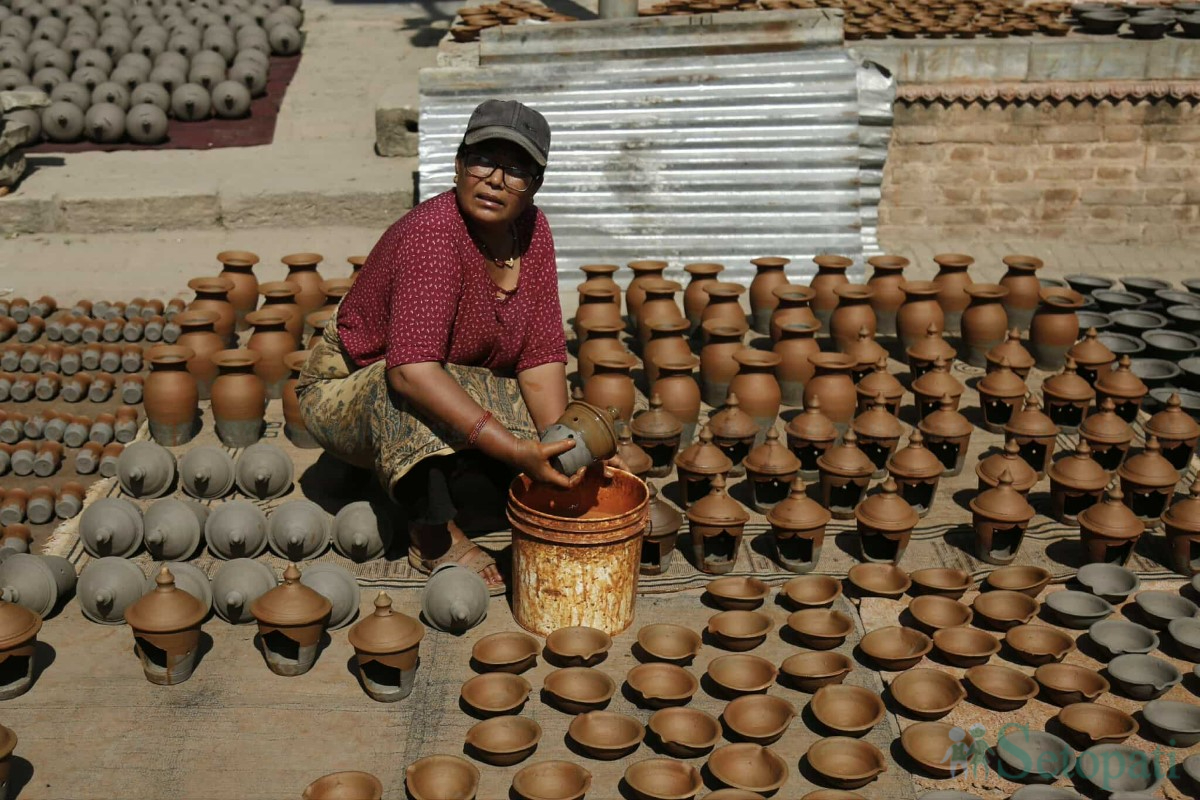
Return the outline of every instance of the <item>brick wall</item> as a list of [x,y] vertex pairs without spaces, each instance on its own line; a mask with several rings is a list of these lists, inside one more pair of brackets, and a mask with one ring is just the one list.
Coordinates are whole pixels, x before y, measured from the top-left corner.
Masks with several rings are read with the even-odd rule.
[[880,239],[955,238],[1045,237],[1104,243],[1163,243],[1200,239],[1200,102],[1163,99],[1136,101],[1045,101],[950,104],[896,101],[894,130],[884,179],[880,218]]

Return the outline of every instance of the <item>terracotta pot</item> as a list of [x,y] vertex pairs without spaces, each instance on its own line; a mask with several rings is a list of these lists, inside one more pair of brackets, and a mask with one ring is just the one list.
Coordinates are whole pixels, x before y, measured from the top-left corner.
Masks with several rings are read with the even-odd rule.
[[1200,573],[1200,480],[1196,480],[1191,486],[1187,497],[1171,505],[1163,514],[1161,518],[1165,529],[1167,542],[1166,549],[1170,565],[1174,571],[1183,575],[1194,575]]
[[251,612],[258,624],[257,643],[270,670],[278,675],[293,676],[304,674],[311,668],[317,657],[320,638],[328,623],[332,609],[330,601],[300,582],[301,574],[294,564],[289,564],[283,575],[283,583],[257,598],[251,605]]
[[368,258],[368,256],[360,255],[355,255],[347,257],[347,263],[351,266],[352,271],[350,276],[352,280],[357,280]]
[[586,287],[597,287],[620,292],[620,288],[612,276],[619,270],[619,266],[610,264],[587,264],[580,267],[587,279],[578,287],[579,291]]
[[783,327],[790,324],[805,324],[813,326],[814,331],[819,330],[821,326],[810,306],[811,301],[815,295],[815,291],[809,287],[789,285],[776,287],[773,292],[779,302],[772,314],[770,322],[770,336],[773,341],[778,341],[781,337]]
[[254,372],[265,384],[268,398],[277,399],[281,397],[284,382],[288,379],[290,372],[284,362],[284,357],[296,349],[294,337],[285,329],[288,318],[285,312],[269,309],[247,313],[245,320],[247,324],[254,327],[254,332],[249,338],[245,348],[259,354],[260,358],[254,367]]
[[627,315],[631,322],[639,319],[640,310],[645,297],[645,293],[641,285],[644,280],[660,279],[668,265],[667,261],[651,260],[634,260],[626,265],[634,272],[634,276],[628,285],[625,293],[626,309]]
[[286,313],[288,317],[286,328],[293,336],[298,347],[303,334],[305,314],[295,300],[300,290],[299,286],[291,281],[262,282],[259,286],[259,292],[263,299],[261,308]]
[[724,476],[716,475],[711,482],[711,492],[688,507],[687,514],[691,535],[695,566],[707,574],[724,574],[732,571],[737,558],[744,526],[749,520],[749,515],[742,506],[726,494]]
[[779,257],[762,257],[750,260],[757,270],[749,289],[752,325],[754,331],[761,334],[769,334],[771,316],[778,304],[778,297],[773,293],[776,288],[787,285],[789,281],[784,271],[785,266],[790,263],[790,259]]
[[1066,432],[1074,432],[1085,418],[1095,397],[1095,391],[1083,378],[1076,373],[1076,365],[1072,358],[1068,356],[1062,373],[1046,379],[1043,383],[1043,395],[1047,416]]
[[876,329],[875,314],[869,303],[873,293],[869,287],[847,283],[834,287],[834,293],[838,300],[836,307],[831,312],[828,323],[830,335],[834,340],[838,349],[844,352],[859,339],[860,332],[866,328],[869,338],[873,340]]
[[745,473],[742,462],[757,441],[761,430],[754,418],[741,408],[740,398],[731,390],[723,407],[710,417],[709,424],[713,437],[713,442],[731,461],[730,477],[738,477]]
[[661,322],[686,321],[674,298],[675,294],[683,289],[677,282],[652,278],[642,281],[640,285],[645,295],[638,314],[637,325],[640,343],[644,347],[650,339],[652,325]]
[[815,501],[807,497],[806,486],[802,479],[796,477],[790,485],[788,497],[772,507],[766,516],[774,537],[776,552],[781,565],[790,571],[799,574],[811,572],[819,562],[827,525],[832,516],[829,511]]
[[586,338],[585,331],[592,326],[615,326],[622,330],[625,326],[620,314],[619,303],[620,295],[617,290],[604,286],[585,286],[580,289],[580,303],[574,319],[574,329],[576,336],[582,343]]
[[870,495],[857,505],[854,511],[857,527],[860,556],[864,562],[897,564],[903,556],[919,515],[899,494],[897,484],[888,478],[882,485],[878,494]]
[[818,255],[812,259],[819,269],[809,284],[815,292],[811,305],[814,313],[824,329],[828,330],[832,312],[839,302],[834,287],[850,283],[846,271],[854,264],[850,258],[837,255]]
[[225,350],[214,355],[213,360],[221,372],[212,387],[212,409],[219,438],[226,446],[245,447],[255,443],[262,434],[265,407],[267,398],[265,386],[260,378],[254,374],[254,368],[262,356],[249,350]]
[[729,389],[729,385],[739,368],[733,355],[743,348],[744,327],[739,327],[717,320],[707,320],[701,324],[707,338],[700,352],[700,380],[704,402],[713,407],[719,407],[725,402]]
[[745,347],[733,355],[740,368],[730,383],[730,394],[739,396],[743,410],[753,418],[759,429],[758,441],[762,441],[764,433],[773,426],[778,415],[781,401],[781,389],[774,373],[783,361],[778,354]]
[[840,348],[843,353],[852,357],[856,363],[852,371],[852,378],[856,385],[864,378],[875,370],[876,366],[881,359],[886,363],[888,358],[888,351],[875,341],[873,333],[865,325],[859,330],[856,340]]
[[810,406],[814,399],[818,399],[822,413],[838,427],[839,431],[845,430],[853,418],[857,403],[851,372],[854,366],[853,359],[843,354],[831,353],[819,353],[809,357],[817,373],[804,387],[803,401],[806,407]]
[[303,800],[339,800],[347,796],[369,800],[380,800],[383,796],[383,787],[379,779],[369,773],[354,771],[343,771],[322,776],[307,786],[301,796]]
[[703,328],[707,322],[718,322],[736,328],[744,333],[750,330],[739,298],[747,290],[742,284],[719,282],[705,284],[703,291],[708,295],[709,300],[701,316],[701,325]]
[[1111,370],[1117,359],[1116,355],[1098,339],[1098,331],[1094,328],[1089,328],[1083,338],[1072,346],[1068,351],[1067,356],[1075,361],[1078,374],[1087,381],[1089,385],[1094,386],[1100,374]]
[[932,369],[913,380],[911,387],[917,406],[918,418],[922,419],[940,407],[943,398],[949,397],[952,402],[952,408],[957,409],[965,389],[962,383],[950,374],[948,363],[939,356],[934,362]]
[[296,253],[284,256],[281,261],[289,269],[285,281],[293,283],[299,288],[294,301],[301,308],[301,316],[318,309],[324,304],[325,295],[320,287],[324,279],[317,268],[323,259],[322,255],[315,253]]
[[1200,427],[1191,416],[1183,411],[1179,393],[1171,393],[1165,408],[1150,418],[1144,425],[1145,434],[1157,438],[1162,454],[1181,474],[1187,470],[1200,438]]
[[214,323],[214,329],[224,342],[233,343],[236,324],[236,313],[227,295],[234,288],[234,284],[230,279],[219,277],[210,278],[195,278],[189,281],[187,286],[195,292],[196,297],[188,306],[188,310],[209,310],[217,313],[217,319]]
[[917,513],[920,517],[924,517],[932,507],[944,468],[942,462],[924,446],[924,437],[920,430],[914,430],[906,447],[894,453],[886,462],[887,473],[896,484],[899,494]]
[[689,327],[687,321],[681,318],[655,320],[649,323],[649,338],[644,344],[642,354],[646,385],[650,387],[658,378],[658,362],[663,361],[677,362],[693,357],[686,337]]
[[907,281],[901,285],[906,299],[896,312],[896,322],[897,334],[904,348],[911,348],[924,338],[931,327],[938,333],[942,332],[946,326],[945,315],[937,299],[939,289],[937,285],[930,281]]
[[1030,396],[1026,400],[1022,410],[1013,415],[1004,428],[1006,441],[1015,441],[1018,446],[1021,457],[1037,472],[1039,479],[1044,476],[1047,469],[1052,460],[1059,430],[1058,426],[1041,410],[1041,405],[1035,396]]
[[886,336],[894,336],[898,333],[896,320],[898,310],[905,300],[903,270],[909,266],[909,260],[900,256],[883,255],[871,257],[866,261],[875,269],[867,284],[873,291],[871,302],[877,321],[877,333]]
[[620,419],[627,421],[632,418],[636,392],[630,372],[638,363],[636,358],[631,355],[622,355],[602,356],[594,362],[595,371],[584,388],[584,400],[593,405],[604,409],[615,408]]
[[[334,278],[320,282],[319,288],[323,296],[322,304],[318,310],[335,310],[355,282],[349,278]],[[313,312],[305,312],[306,317]]]
[[939,459],[945,468],[942,477],[951,477],[960,473],[964,464],[973,427],[963,415],[954,409],[952,399],[947,396],[942,398],[939,408],[925,417],[919,422],[918,427],[924,436],[928,447]]
[[857,397],[857,413],[861,413],[868,409],[878,395],[882,394],[885,398],[888,409],[895,416],[899,417],[900,409],[905,390],[903,386],[889,371],[887,357],[883,356],[875,363],[871,372],[857,381],[855,388]]
[[186,592],[176,587],[174,576],[167,566],[162,566],[155,581],[156,588],[133,603],[125,611],[125,618],[134,634],[135,651],[141,660],[145,676],[151,683],[162,685],[176,685],[185,681],[191,676],[199,649],[201,623],[210,609]]
[[235,310],[237,330],[243,330],[247,327],[244,321],[245,315],[257,307],[258,299],[258,281],[252,269],[260,260],[256,254],[246,251],[229,250],[218,253],[216,257],[223,267],[220,276],[231,281],[234,286],[227,295]]
[[334,314],[334,309],[323,308],[304,316],[305,325],[311,332],[305,344],[305,349],[313,349],[324,337],[324,331]]
[[959,333],[961,317],[971,300],[965,289],[973,283],[967,269],[974,263],[974,258],[964,254],[951,253],[935,255],[934,260],[939,266],[939,271],[932,281],[938,286],[937,300],[945,315],[945,331],[952,333]]
[[806,480],[814,480],[819,475],[818,458],[832,447],[838,436],[838,431],[835,425],[821,410],[820,398],[814,397],[810,403],[806,404],[803,412],[794,416],[786,427],[788,446],[801,462],[801,476]]
[[1151,434],[1147,439],[1144,451],[1128,458],[1118,467],[1117,472],[1126,504],[1141,520],[1149,522],[1158,520],[1169,507],[1174,497],[1174,490],[1180,476],[1172,463],[1162,456],[1159,441]]
[[811,379],[816,370],[809,358],[821,351],[815,339],[819,324],[815,323],[789,323],[781,326],[781,334],[773,348],[773,352],[780,357],[780,362],[775,371],[781,392],[781,403],[793,407],[800,406],[803,402],[804,387]]
[[1066,353],[1079,339],[1079,322],[1075,312],[1083,306],[1084,298],[1074,290],[1059,288],[1043,289],[1040,295],[1041,302],[1030,324],[1030,349],[1038,368],[1050,371],[1060,370],[1065,362]]
[[1091,449],[1092,458],[1109,472],[1115,471],[1125,458],[1134,437],[1134,432],[1128,423],[1116,413],[1116,406],[1113,398],[1105,397],[1097,403],[1098,411],[1087,416],[1079,427],[1080,437],[1087,441]]
[[700,360],[693,355],[678,361],[663,361],[658,364],[660,378],[651,386],[651,395],[661,397],[664,411],[670,413],[682,426],[680,441],[682,446],[690,445],[694,438],[701,405],[701,392],[693,373]]
[[1008,289],[1008,295],[1002,300],[1010,325],[1020,330],[1028,330],[1040,297],[1040,284],[1035,273],[1044,265],[1042,260],[1033,256],[1021,255],[1008,255],[1001,260],[1009,269],[1000,280],[999,285]]
[[1012,475],[1006,470],[1000,475],[998,485],[977,495],[969,503],[973,516],[973,524],[976,540],[976,557],[988,563],[1000,565],[1010,564],[1015,558],[1029,522],[1036,513],[1023,496],[1013,488]]
[[820,472],[822,505],[829,509],[835,519],[853,519],[855,509],[863,497],[875,468],[873,462],[857,445],[857,435],[851,430],[844,435],[842,444],[830,448],[816,460]]
[[1105,500],[1082,511],[1078,516],[1084,563],[1108,563],[1123,566],[1127,563],[1145,529],[1145,524],[1125,503],[1122,491],[1114,486],[1107,491]]
[[1033,357],[1020,342],[1020,330],[1013,328],[1009,332],[1006,340],[986,354],[987,368],[989,372],[997,370],[1002,362],[1007,361],[1009,366],[1022,380],[1026,380],[1030,371],[1034,365]]
[[418,664],[419,645],[425,633],[424,628],[416,619],[392,610],[392,600],[386,592],[380,592],[374,602],[375,612],[361,620],[350,629],[348,638],[355,651],[358,671],[365,690],[372,699],[382,702],[394,702],[405,698],[411,693]]
[[623,357],[630,354],[620,339],[620,333],[624,331],[624,325],[618,321],[598,321],[586,321],[580,326],[581,338],[577,356],[577,366],[579,377],[585,383],[594,375],[594,362],[599,357]]
[[143,399],[151,435],[156,442],[168,446],[184,444],[193,438],[197,427],[199,394],[196,381],[188,370],[188,364],[195,355],[189,348],[176,345],[158,345],[147,351],[147,357],[151,364],[152,371],[145,381]]
[[948,365],[952,364],[956,354],[955,349],[944,340],[942,332],[938,330],[931,324],[927,330],[925,337],[906,349],[906,354],[910,370],[911,379],[915,381],[919,379],[932,369],[935,363],[940,359]]
[[681,486],[681,504],[684,509],[709,494],[714,478],[727,476],[732,466],[732,461],[720,449],[713,444],[713,434],[707,424],[701,428],[697,443],[682,451],[675,459],[676,468]]
[[798,475],[800,464],[798,459],[779,439],[778,430],[773,426],[768,429],[763,443],[751,450],[744,463],[746,473],[750,479],[752,491],[752,507],[762,513],[766,513],[788,496],[789,488]]
[[1134,423],[1143,400],[1149,391],[1145,384],[1131,371],[1131,358],[1127,355],[1123,355],[1114,370],[1099,375],[1094,386],[1098,401],[1113,400],[1115,413],[1127,423]]
[[1051,483],[1052,517],[1059,521],[1068,524],[1075,524],[1078,516],[1082,511],[1101,501],[1105,490],[1111,479],[1110,474],[1092,459],[1090,448],[1085,440],[1080,439],[1073,454],[1050,465],[1048,472]]
[[200,399],[209,399],[212,382],[216,379],[217,369],[211,358],[215,353],[225,348],[224,340],[216,331],[217,313],[209,309],[186,310],[177,315],[175,320],[182,330],[176,344],[190,349],[194,353],[188,364],[188,370],[195,379]]
[[651,483],[647,528],[643,540],[639,571],[643,575],[657,575],[668,569],[675,550],[679,530],[682,524],[682,516],[674,508],[662,501],[659,497],[657,488]]
[[867,410],[855,417],[851,425],[859,440],[859,447],[866,453],[876,467],[873,478],[882,478],[885,474],[885,465],[895,449],[904,430],[900,422],[890,411],[885,397],[878,395]]
[[987,373],[976,385],[985,427],[991,433],[1001,433],[1006,425],[1022,404],[1028,390],[1024,381],[1010,369],[1006,357],[998,369]]
[[650,409],[635,416],[629,425],[632,441],[649,457],[651,464],[648,472],[650,477],[665,477],[670,474],[674,459],[680,447],[683,424],[668,411],[664,410],[661,396],[655,392],[649,400]]
[[1004,286],[993,284],[971,284],[965,290],[971,300],[968,306],[962,313],[961,322],[962,346],[959,356],[973,366],[982,367],[986,365],[986,354],[1005,340],[1008,327],[1006,308],[1002,304],[1009,291]]
[[704,308],[708,305],[708,295],[703,288],[718,281],[717,275],[724,270],[724,264],[706,263],[687,264],[684,268],[689,274],[691,278],[684,292],[684,312],[690,326],[690,331],[694,331],[699,327]]
[[321,446],[307,430],[295,390],[298,379],[311,351],[292,351],[284,356],[284,365],[289,371],[289,378],[284,382],[281,394],[284,418],[284,434],[292,444],[301,449],[315,449]]

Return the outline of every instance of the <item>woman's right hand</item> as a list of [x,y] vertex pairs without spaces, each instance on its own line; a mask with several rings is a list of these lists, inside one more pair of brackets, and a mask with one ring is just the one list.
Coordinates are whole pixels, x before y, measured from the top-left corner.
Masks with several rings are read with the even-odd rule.
[[550,463],[551,459],[570,450],[575,446],[575,442],[570,439],[544,444],[534,440],[520,439],[517,444],[513,460],[515,466],[534,480],[552,484],[565,489],[576,485],[582,478],[584,470],[580,470],[575,476],[565,476]]

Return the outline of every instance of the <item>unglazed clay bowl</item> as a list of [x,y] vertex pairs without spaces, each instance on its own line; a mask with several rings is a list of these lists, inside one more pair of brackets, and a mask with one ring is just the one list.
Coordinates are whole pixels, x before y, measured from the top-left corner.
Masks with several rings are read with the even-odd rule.
[[760,611],[724,611],[710,617],[707,628],[717,646],[730,651],[741,652],[755,649],[763,643],[773,626],[770,617]]
[[842,683],[844,679],[853,669],[853,662],[846,656],[838,652],[799,652],[788,657],[780,666],[781,675],[780,680],[798,690],[811,693],[815,692],[823,686]]
[[937,669],[923,668],[914,668],[897,676],[891,681],[890,690],[893,698],[915,718],[925,720],[939,719],[955,708],[966,696],[966,691],[959,680],[952,675]]
[[1111,615],[1115,609],[1112,605],[1103,599],[1092,594],[1070,590],[1052,592],[1045,598],[1045,604],[1054,618],[1065,627],[1077,629],[1086,629]]
[[969,667],[987,663],[990,658],[1001,650],[1001,643],[994,635],[974,628],[959,627],[939,630],[933,634],[932,640],[934,645],[945,660],[957,667]]
[[1159,699],[1148,702],[1143,709],[1143,717],[1147,725],[1154,733],[1158,740],[1172,747],[1183,748],[1190,747],[1200,742],[1200,706],[1193,704]]
[[854,629],[853,619],[843,612],[829,609],[815,608],[796,611],[789,615],[786,624],[803,646],[816,650],[828,650],[840,646]]
[[722,747],[714,751],[708,761],[708,767],[713,776],[722,784],[731,788],[760,793],[769,793],[778,790],[787,780],[789,770],[785,761],[768,748],[752,743],[738,743]]
[[[946,757],[952,746],[960,743],[969,748],[974,744],[973,736],[961,729],[942,722],[921,722],[908,726],[902,733],[900,739],[902,748],[925,772],[936,777],[949,777],[955,768]],[[960,732],[962,737],[958,738]]]
[[937,595],[924,595],[912,598],[908,610],[919,629],[929,634],[941,629],[968,625],[973,618],[973,613],[969,607],[953,599]]
[[578,714],[568,726],[568,736],[591,758],[602,760],[614,760],[629,755],[642,743],[645,731],[643,725],[633,717],[618,713],[603,711],[592,711]]
[[860,643],[861,650],[883,670],[894,671],[903,671],[916,665],[932,648],[932,642],[929,637],[917,630],[895,626],[891,626],[872,631],[864,636]]
[[[1200,790],[1200,753],[1186,757],[1181,765],[1190,782],[1194,790]],[[1200,25],[1200,18],[1196,21]]]
[[973,586],[973,581],[970,575],[964,570],[949,568],[924,568],[913,572],[909,575],[912,585],[912,592],[924,595],[936,595],[958,600]]
[[1075,703],[1092,701],[1108,691],[1110,687],[1109,682],[1095,670],[1072,664],[1054,664],[1040,665],[1035,671],[1034,678],[1042,688],[1041,694],[1043,699],[1055,705],[1064,706]]
[[1076,763],[1076,757],[1068,743],[1051,734],[1017,726],[1002,729],[996,749],[1002,776],[1020,783],[1032,783],[1049,784],[1071,771]]
[[1167,629],[1179,652],[1188,660],[1194,662],[1200,662],[1200,620],[1193,618],[1179,618],[1173,620],[1168,624]]
[[1006,631],[1015,626],[1029,623],[1037,613],[1039,608],[1039,602],[1027,593],[1009,590],[998,590],[979,594],[972,602],[972,608],[975,613],[975,619],[981,621],[996,630]]
[[778,671],[774,664],[767,660],[757,656],[746,654],[732,654],[718,657],[712,660],[707,669],[708,676],[725,697],[735,697],[746,694],[765,692],[775,681]]
[[580,714],[605,708],[616,692],[616,683],[607,675],[601,671],[586,667],[567,667],[552,672],[545,677],[543,689],[549,703],[568,714]]
[[687,704],[700,686],[693,674],[675,664],[649,663],[634,667],[627,673],[627,682],[630,688],[640,699],[643,706],[651,708],[660,708]]
[[1152,656],[1139,654],[1125,654],[1112,659],[1107,666],[1110,681],[1124,694],[1134,699],[1146,701],[1158,698],[1182,681],[1182,675],[1172,664]]
[[711,751],[721,737],[721,725],[717,719],[700,710],[680,707],[659,709],[648,720],[648,727],[657,739],[662,751],[676,758],[693,758],[701,756]]
[[769,695],[748,695],[738,698],[727,704],[722,716],[726,726],[737,739],[762,745],[769,745],[781,738],[796,715],[796,710],[788,700]]
[[790,604],[798,608],[818,608],[829,607],[842,593],[842,586],[841,581],[829,576],[819,575],[802,575],[792,579],[783,585],[781,592]]
[[580,800],[591,787],[592,777],[590,772],[581,766],[570,762],[553,760],[539,762],[523,768],[512,779],[512,791],[525,800]]
[[1005,641],[1024,663],[1035,666],[1059,662],[1069,653],[1077,648],[1075,641],[1069,634],[1048,625],[1027,624],[1010,628],[1005,635]]
[[809,748],[806,757],[813,770],[825,778],[826,782],[838,789],[853,789],[865,786],[887,770],[883,754],[873,745],[860,739],[838,736],[821,738]]
[[369,773],[358,771],[342,771],[325,775],[312,782],[304,791],[301,796],[303,800],[317,800],[324,798],[356,797],[365,800],[379,800],[383,795],[383,785],[377,777]]
[[1139,725],[1132,716],[1118,709],[1098,703],[1088,702],[1069,704],[1062,708],[1057,716],[1067,739],[1076,749],[1081,751],[1099,744],[1123,742],[1138,731]]
[[1175,593],[1163,591],[1143,591],[1134,596],[1134,601],[1141,615],[1151,627],[1157,630],[1165,630],[1173,619],[1194,618],[1200,609],[1191,601]]
[[1125,620],[1106,620],[1096,623],[1089,628],[1087,636],[1097,645],[1113,657],[1125,654],[1147,654],[1157,649],[1160,644],[1157,634],[1144,626]]
[[652,758],[632,764],[624,774],[625,783],[636,797],[646,800],[690,800],[699,792],[703,784],[700,772],[696,767],[670,759]]
[[1103,744],[1089,749],[1079,754],[1076,775],[1104,795],[1118,792],[1144,792],[1150,794],[1162,783],[1164,776],[1156,756],[1123,744]]
[[817,720],[828,729],[840,734],[852,736],[862,736],[882,720],[886,712],[883,701],[878,694],[862,687],[841,684],[822,687],[814,695],[809,706]]
[[987,576],[986,582],[990,589],[1021,592],[1031,597],[1036,597],[1049,582],[1052,576],[1048,571],[1040,567],[1025,565],[1011,565],[997,568]]
[[465,759],[451,755],[434,755],[419,759],[406,768],[406,785],[410,796],[415,800],[438,800],[442,798],[454,798],[458,800],[473,800],[476,794],[480,777],[478,769]]
[[898,598],[911,587],[912,583],[908,575],[900,568],[894,565],[873,563],[861,563],[853,565],[848,572],[848,579],[861,595]]
[[568,667],[583,667],[592,666],[604,660],[612,645],[612,638],[604,631],[588,626],[573,626],[558,629],[550,633],[546,640],[546,649],[551,659],[557,664]]
[[1082,795],[1070,789],[1059,787],[1039,785],[1029,785],[1019,789],[1010,796],[1009,800],[1084,800]]
[[519,675],[501,672],[479,674],[465,682],[461,689],[461,700],[481,714],[490,716],[516,713],[526,701],[531,690],[529,682]]
[[964,677],[969,692],[979,704],[995,710],[1009,711],[1021,708],[1038,693],[1038,685],[1033,679],[1014,669],[1001,665],[982,665],[970,668],[965,672]]
[[759,607],[770,593],[770,587],[759,579],[751,577],[728,576],[711,581],[706,588],[706,593],[713,603],[720,608],[727,610],[752,610]]
[[537,652],[540,648],[538,641],[531,636],[521,632],[510,631],[491,634],[478,640],[472,648],[472,657],[478,669],[483,672],[493,672],[522,673],[535,665]]
[[536,721],[520,716],[499,716],[479,722],[468,731],[465,740],[472,757],[495,766],[510,766],[526,759],[536,750],[542,736],[542,729]]
[[702,644],[701,636],[691,629],[668,623],[657,623],[642,627],[637,633],[637,641],[642,650],[653,660],[677,663],[690,662],[700,651]]
[[1076,575],[1076,580],[1089,592],[1113,604],[1119,604],[1123,602],[1140,587],[1140,580],[1133,571],[1119,565],[1103,563],[1092,563],[1081,566]]

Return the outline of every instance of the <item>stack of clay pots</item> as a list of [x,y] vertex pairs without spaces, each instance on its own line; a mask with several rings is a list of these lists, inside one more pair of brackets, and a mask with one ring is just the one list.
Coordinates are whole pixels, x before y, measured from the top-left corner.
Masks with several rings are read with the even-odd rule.
[[575,21],[576,17],[556,11],[539,2],[531,0],[501,0],[496,3],[463,7],[458,10],[459,21],[450,28],[450,36],[457,42],[468,42],[478,40],[481,31],[491,27],[520,24],[522,20],[556,23]]

